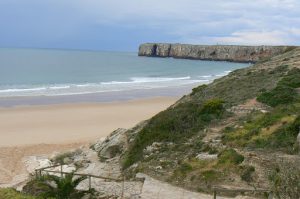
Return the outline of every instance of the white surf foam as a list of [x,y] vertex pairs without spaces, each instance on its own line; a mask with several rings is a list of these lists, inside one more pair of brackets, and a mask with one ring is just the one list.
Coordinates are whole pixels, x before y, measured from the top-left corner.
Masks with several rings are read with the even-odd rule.
[[130,81],[115,81],[94,83],[72,84],[56,84],[41,86],[33,87],[32,85],[28,86],[30,88],[24,88],[23,89],[24,85],[20,88],[6,89],[0,90],[0,97],[15,96],[47,96],[66,95],[87,94],[92,93],[121,91],[139,89],[147,89],[160,88],[175,87],[199,83],[206,83],[210,81],[209,79],[193,79],[189,76],[184,77],[133,77],[128,80]]

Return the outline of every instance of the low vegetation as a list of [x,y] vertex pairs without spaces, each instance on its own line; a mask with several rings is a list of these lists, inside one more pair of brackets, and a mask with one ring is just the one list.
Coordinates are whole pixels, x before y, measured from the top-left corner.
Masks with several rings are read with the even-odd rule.
[[19,192],[12,188],[1,188],[0,191],[0,199],[42,199],[34,196],[32,196]]
[[219,153],[218,158],[218,165],[225,165],[223,164],[230,165],[237,165],[243,162],[244,161],[244,157],[235,151],[234,149],[230,148],[231,149],[226,149]]
[[[177,185],[181,185],[181,186],[185,184],[191,188],[192,187],[198,190],[209,192],[213,185],[217,185],[221,181],[226,180],[231,172],[240,173],[241,176],[249,166],[241,166],[241,164],[244,160],[244,156],[243,156],[233,149],[231,148],[227,148],[220,152],[217,159],[212,159],[202,160],[195,158],[191,158],[181,162],[179,162],[178,166],[174,170],[172,176],[167,181],[173,182]],[[249,176],[246,177],[250,178]]]
[[280,80],[275,88],[269,91],[263,91],[257,98],[257,100],[270,106],[275,107],[282,104],[289,104],[294,102],[298,100],[299,96],[296,90],[296,88],[300,88],[300,69],[295,68],[295,69],[290,70],[286,76],[285,76]]
[[54,175],[43,175],[39,177],[35,178],[34,178],[29,182],[27,184],[24,188],[24,191],[29,194],[34,195],[41,198],[46,198],[67,199],[78,199],[83,197],[85,193],[88,193],[85,191],[80,191],[75,188],[80,184],[80,183],[86,179],[86,177],[77,177],[77,178],[71,173],[69,174],[65,174],[63,177],[59,177]]
[[273,107],[268,113],[254,112],[243,119],[238,128],[228,128],[224,130],[223,143],[231,146],[240,147],[260,148],[279,149],[291,153],[295,153],[300,149],[296,145],[296,138],[299,132],[300,120],[300,98],[296,91],[296,88],[300,87],[300,69],[293,69],[280,80],[275,88],[269,91],[264,91],[259,95],[257,99],[262,102]]
[[276,198],[300,198],[300,170],[298,166],[299,166],[300,162],[293,164],[285,162],[282,162],[276,166],[272,171],[269,176],[269,178],[271,185],[272,190],[275,195]]
[[287,65],[280,65],[280,66],[258,70],[251,66],[247,68],[235,70],[228,75],[219,79],[215,80],[212,84],[204,85],[194,88],[191,95],[185,98],[187,100],[202,103],[207,100],[214,98],[218,98],[224,100],[226,108],[227,107],[240,104],[245,102],[246,100],[254,98],[261,93],[262,90],[270,90],[276,87],[277,83],[285,74],[289,70]]
[[278,107],[270,112],[265,114],[256,112],[252,113],[246,120],[241,123],[242,126],[238,126],[238,128],[229,127],[225,129],[222,139],[223,143],[230,146],[235,147],[265,148],[272,149],[281,149],[287,152],[297,152],[296,142],[296,138],[299,132],[300,120],[299,114],[300,112],[300,105],[288,105],[290,106]]
[[213,121],[222,118],[226,115],[226,112],[223,105],[223,101],[219,99],[212,99],[202,103],[204,104],[191,102],[189,103],[180,104],[174,108],[170,108],[160,113],[151,119],[147,125],[137,136],[133,144],[127,154],[124,163],[124,167],[127,168],[128,167],[137,161],[142,159],[143,155],[143,151],[145,147],[150,145],[155,142],[167,142],[182,143],[203,128]]

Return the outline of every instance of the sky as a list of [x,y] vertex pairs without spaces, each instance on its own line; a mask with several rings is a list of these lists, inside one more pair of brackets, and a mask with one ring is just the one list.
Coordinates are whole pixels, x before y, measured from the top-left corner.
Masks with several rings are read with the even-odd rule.
[[205,44],[228,44],[251,45],[300,45],[300,0],[179,0],[0,0],[0,47],[27,48],[47,48],[70,49],[97,50],[120,51],[137,51],[139,44],[147,42],[159,42]]

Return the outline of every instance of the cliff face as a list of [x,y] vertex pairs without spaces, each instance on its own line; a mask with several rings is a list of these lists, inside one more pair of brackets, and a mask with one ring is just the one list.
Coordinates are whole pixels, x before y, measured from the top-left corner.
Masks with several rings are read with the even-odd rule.
[[211,45],[213,46],[205,45],[199,45],[179,44],[157,43],[148,43],[140,45],[138,56],[165,57],[169,57],[189,59],[209,60],[222,61],[245,62],[253,62],[280,54],[292,47],[285,46],[242,46],[220,45]]

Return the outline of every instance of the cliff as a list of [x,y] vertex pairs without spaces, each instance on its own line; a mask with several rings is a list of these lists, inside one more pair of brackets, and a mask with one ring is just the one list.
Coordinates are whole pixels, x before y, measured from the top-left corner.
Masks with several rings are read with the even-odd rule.
[[157,43],[146,43],[140,45],[138,55],[140,56],[163,57],[168,57],[189,59],[208,60],[222,61],[245,62],[255,62],[283,53],[293,47],[285,46],[244,46],[222,45],[201,45],[179,44]]

